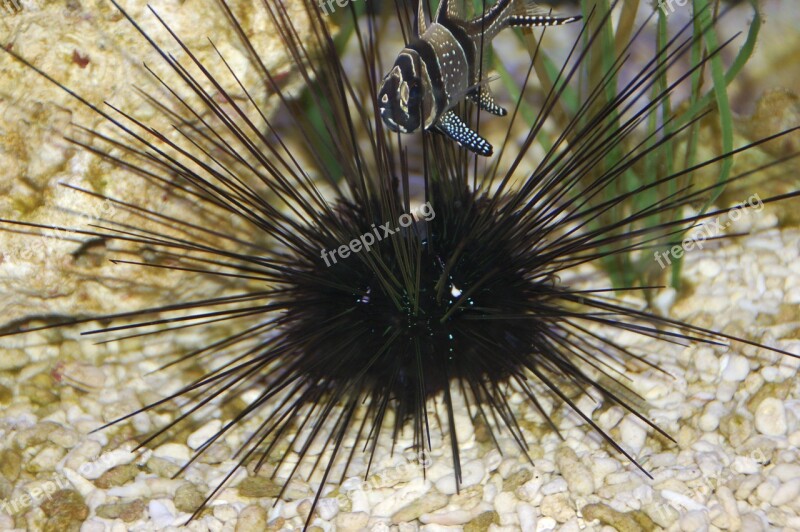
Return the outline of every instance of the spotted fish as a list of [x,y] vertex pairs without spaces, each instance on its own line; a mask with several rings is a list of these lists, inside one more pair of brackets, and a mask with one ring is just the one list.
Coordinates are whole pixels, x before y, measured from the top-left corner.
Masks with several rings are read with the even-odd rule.
[[426,23],[423,0],[419,0],[417,20],[417,36],[399,54],[390,72],[384,78],[377,98],[381,117],[390,130],[405,133],[413,132],[421,128],[440,132],[473,152],[486,156],[491,155],[493,150],[491,144],[472,130],[453,111],[454,106],[467,96],[485,111],[500,116],[506,115],[507,111],[496,103],[481,74],[487,70],[485,62],[481,63],[481,52],[499,32],[508,27],[527,27],[561,25],[580,20],[578,16],[559,18],[546,15],[528,0],[499,0],[479,18],[464,20],[462,0],[441,0],[437,11],[430,25]]

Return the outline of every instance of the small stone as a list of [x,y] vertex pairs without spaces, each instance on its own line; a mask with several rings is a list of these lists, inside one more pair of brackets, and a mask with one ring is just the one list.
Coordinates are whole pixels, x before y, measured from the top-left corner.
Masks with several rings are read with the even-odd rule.
[[586,522],[597,520],[602,524],[612,527],[619,532],[637,532],[645,530],[654,530],[657,528],[655,523],[651,519],[641,512],[632,512],[624,513],[616,510],[605,504],[599,503],[591,503],[581,507],[581,515]]
[[227,522],[231,522],[238,518],[238,513],[235,507],[230,504],[215,504],[211,509],[213,516],[218,520],[223,523]]
[[106,519],[120,519],[126,522],[131,522],[143,518],[145,507],[144,503],[140,498],[130,502],[123,502],[104,504],[97,507],[95,511],[97,516]]
[[568,494],[563,492],[551,495],[547,495],[543,497],[540,505],[540,509],[543,516],[548,516],[553,518],[560,523],[565,523],[574,517],[576,514],[574,506],[571,502]]
[[10,449],[3,449],[0,453],[0,474],[6,479],[10,481],[16,480],[19,476],[21,469],[21,463],[22,457],[16,450]]
[[527,468],[522,468],[508,476],[503,482],[502,491],[511,492],[515,490],[533,478],[533,472]]
[[239,517],[236,525],[235,532],[247,532],[265,530],[267,525],[267,514],[266,509],[258,505],[248,505],[239,513]]
[[728,355],[722,372],[722,379],[726,381],[739,382],[744,381],[750,371],[750,362],[746,357],[739,355]]
[[431,513],[444,507],[448,504],[449,498],[445,495],[436,491],[429,491],[428,493],[399,510],[391,516],[391,522],[396,524],[413,521],[417,519],[424,514]]
[[44,448],[29,461],[26,467],[27,471],[34,473],[47,472],[54,471],[55,467],[61,460],[65,454],[65,451],[61,448],[53,446],[49,446]]
[[275,498],[280,494],[282,487],[269,478],[258,476],[246,477],[237,487],[240,495],[244,497],[261,498]]
[[528,530],[532,531],[536,529],[536,511],[532,505],[522,503],[517,506],[517,513],[520,529],[524,531]]
[[175,507],[172,501],[165,499],[158,499],[156,500],[152,500],[148,505],[149,516],[153,526],[157,529],[162,529],[171,526],[175,524],[176,514]]
[[568,484],[571,493],[579,495],[588,495],[594,491],[594,487],[593,478],[590,470],[580,462],[574,450],[566,446],[561,446],[556,453],[556,462],[562,475]]
[[177,443],[167,443],[160,446],[153,451],[153,455],[170,461],[177,464],[184,464],[189,461],[191,454],[190,449],[185,445]]
[[698,269],[700,274],[707,278],[711,279],[716,278],[720,274],[721,270],[721,266],[718,262],[711,259],[701,259],[698,265]]
[[797,500],[800,495],[800,478],[796,478],[783,483],[778,489],[777,489],[772,497],[771,502],[772,506],[779,506],[787,504]]
[[323,498],[319,500],[316,509],[316,511],[319,517],[325,521],[330,521],[335,517],[339,510],[338,502],[334,499],[330,498]]
[[136,477],[140,470],[139,467],[134,464],[127,464],[125,465],[117,466],[105,472],[98,478],[94,482],[96,486],[103,489],[107,489],[116,486],[121,486],[128,483]]
[[20,369],[27,365],[30,360],[25,351],[21,349],[3,349],[3,356],[0,356],[0,371],[11,371]]
[[48,517],[53,517],[57,516],[65,518],[69,521],[85,521],[89,514],[89,509],[85,503],[83,498],[76,490],[58,490],[49,497],[43,501],[40,507]]
[[489,529],[490,525],[495,524],[500,524],[500,517],[498,513],[494,511],[488,511],[482,513],[475,518],[464,525],[463,530],[465,532],[483,532]]
[[196,451],[198,449],[217,434],[222,426],[222,422],[218,419],[214,419],[204,425],[199,429],[192,433],[187,439],[187,444],[191,449]]
[[336,529],[342,532],[356,532],[361,530],[366,527],[369,521],[369,514],[365,512],[347,512],[345,513],[338,513],[336,520]]
[[13,399],[14,395],[12,389],[0,384],[0,405],[10,404]]
[[84,391],[92,391],[101,390],[105,385],[105,375],[102,368],[79,362],[69,362],[60,366],[58,370],[58,374],[65,384],[68,384]]
[[202,504],[205,499],[205,497],[198,487],[190,483],[185,483],[176,490],[173,502],[178,511],[189,513],[194,513]]
[[680,520],[680,526],[682,531],[691,532],[703,530],[708,530],[709,526],[709,514],[704,510],[692,510],[683,515]]
[[[461,489],[469,487],[479,483],[483,478],[485,474],[484,463],[480,460],[473,460],[462,465],[462,474],[460,487]],[[449,474],[444,476],[435,482],[435,486],[439,492],[449,495],[457,493],[455,474]]]
[[15,440],[20,449],[24,449],[44,443],[48,439],[48,435],[54,430],[60,426],[51,422],[43,422],[37,424],[32,427],[22,430],[17,433]]
[[512,493],[506,492],[500,492],[495,498],[493,502],[494,503],[494,507],[498,514],[503,515],[510,513],[514,511],[518,502]]
[[786,412],[783,402],[779,399],[772,397],[768,397],[763,399],[756,409],[754,416],[755,418],[755,427],[759,432],[768,436],[778,436],[785,435],[788,428]]
[[162,478],[173,478],[180,470],[180,466],[163,458],[155,456],[151,456],[145,464],[145,469],[150,472],[157,475]]
[[59,426],[52,431],[48,436],[49,441],[65,449],[71,449],[78,445],[81,439],[80,435],[76,431],[66,427]]
[[647,436],[647,431],[643,425],[643,422],[631,415],[626,415],[619,425],[620,435],[620,440],[623,446],[631,450],[634,456],[639,454],[645,443]]
[[545,496],[567,491],[568,487],[567,483],[565,479],[561,477],[557,477],[543,485],[540,491]]

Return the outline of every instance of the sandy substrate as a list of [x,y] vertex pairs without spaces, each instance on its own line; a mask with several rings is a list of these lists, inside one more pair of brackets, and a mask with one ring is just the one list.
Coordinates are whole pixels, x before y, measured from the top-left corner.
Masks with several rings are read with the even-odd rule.
[[[510,437],[499,438],[503,456],[463,414],[456,417],[464,470],[461,492],[456,495],[447,441],[434,433],[434,450],[423,458],[430,467],[424,481],[415,455],[401,450],[412,441],[400,439],[394,458],[385,445],[376,450],[376,463],[367,481],[357,476],[365,461],[358,454],[351,478],[321,499],[314,525],[324,530],[573,530],[586,529],[650,530],[657,526],[672,530],[760,530],[800,528],[800,385],[797,360],[756,350],[738,343],[728,348],[668,346],[618,334],[615,340],[653,352],[653,360],[672,377],[650,370],[632,375],[632,387],[651,403],[650,417],[676,439],[675,445],[646,431],[642,423],[617,407],[604,408],[584,398],[579,404],[654,476],[650,479],[612,451],[571,412],[558,408],[553,411],[566,440],[561,443],[517,392],[510,399],[529,439],[532,464],[522,457]],[[130,452],[134,436],[170,419],[164,409],[101,432],[87,432],[153,398],[155,391],[174,388],[168,372],[141,378],[151,364],[93,361],[85,345],[82,361],[61,362],[77,344],[39,334],[33,343],[39,348],[5,350],[0,367],[0,385],[2,449],[0,453],[0,528],[67,530],[83,522],[81,530],[159,530],[182,524],[208,491],[229,471],[231,450],[239,447],[246,430],[230,435],[176,480],[170,477],[220,425],[221,411],[211,410],[208,424],[138,455]],[[775,218],[765,211],[742,218],[735,229],[750,229],[753,235],[726,245],[706,243],[704,250],[687,254],[685,278],[694,284],[693,294],[671,305],[674,294],[664,290],[657,303],[672,316],[800,354],[800,231],[774,229]],[[295,478],[281,501],[274,504],[280,481],[271,480],[269,466],[256,477],[240,471],[190,530],[293,530],[302,525],[315,484]]]
[[[447,440],[434,434],[434,451],[421,458],[431,467],[423,480],[418,458],[401,450],[411,442],[402,439],[394,456],[380,446],[368,481],[357,476],[365,460],[357,457],[352,478],[323,496],[313,525],[325,530],[602,530],[605,525],[620,530],[741,530],[800,529],[800,394],[796,361],[737,343],[728,347],[682,347],[621,335],[616,340],[646,350],[667,374],[631,367],[632,385],[652,406],[649,416],[676,440],[676,444],[652,435],[630,413],[583,399],[579,404],[649,471],[652,480],[608,448],[574,413],[554,408],[565,442],[552,433],[518,392],[510,391],[513,408],[529,438],[531,462],[522,456],[511,438],[500,438],[501,454],[465,414],[457,416],[464,472],[461,492],[456,494]],[[0,339],[0,530],[166,530],[180,526],[233,465],[231,454],[243,441],[245,430],[230,435],[177,478],[171,478],[226,417],[221,409],[208,413],[209,423],[141,453],[132,453],[134,438],[172,419],[170,409],[159,409],[107,430],[90,432],[107,422],[155,400],[180,384],[170,372],[148,373],[158,365],[130,342],[123,352],[112,345],[94,346],[72,330]],[[800,230],[777,228],[777,218],[766,208],[743,216],[728,229],[753,233],[736,241],[711,243],[687,253],[682,295],[665,289],[656,300],[657,309],[675,318],[800,354]],[[70,119],[91,126],[95,119],[3,57],[0,86],[0,205],[3,217],[22,215],[49,225],[68,225],[69,214],[52,209],[57,205],[84,212],[99,207],[75,202],[56,185],[60,181],[86,186],[103,181],[106,193],[153,203],[123,180],[105,182],[98,163],[64,143],[62,136]],[[15,48],[71,87],[81,87],[98,102],[122,94],[140,72],[131,66],[150,56],[105,4],[96,10],[71,2],[43,4],[21,1],[23,13],[0,19],[0,35],[14,35]],[[92,313],[142,307],[153,295],[121,297],[105,265],[81,265],[82,276],[72,277],[73,266],[57,259],[70,253],[72,243],[58,241],[53,248],[34,248],[30,238],[0,234],[0,313],[5,321],[33,314]],[[257,475],[240,470],[190,530],[295,530],[303,524],[315,486],[296,478],[277,505],[274,498],[281,487],[268,466]],[[186,29],[223,23],[213,17],[192,17],[195,2],[173,2],[157,6]],[[797,79],[788,68],[756,74],[773,86]],[[170,279],[149,279],[162,297],[186,293]],[[786,44],[770,43],[781,31],[771,31],[759,52]],[[46,21],[60,17],[71,23],[54,32]],[[754,82],[750,80],[734,92],[737,102]],[[145,18],[142,4],[130,3],[138,18]],[[273,66],[279,69],[287,60],[276,55]],[[767,2],[779,16],[781,2]]]

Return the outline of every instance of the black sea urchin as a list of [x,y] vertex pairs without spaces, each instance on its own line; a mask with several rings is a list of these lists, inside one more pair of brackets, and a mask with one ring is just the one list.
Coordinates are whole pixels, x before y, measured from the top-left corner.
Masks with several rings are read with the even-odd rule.
[[[239,465],[270,466],[285,488],[298,471],[315,479],[316,492],[304,526],[309,527],[326,484],[346,478],[357,454],[365,450],[368,463],[379,441],[399,442],[410,427],[414,451],[429,450],[433,430],[448,436],[457,485],[462,476],[453,395],[459,395],[469,418],[487,428],[491,440],[499,433],[510,434],[524,453],[530,440],[508,401],[509,389],[518,391],[549,420],[541,399],[545,394],[571,407],[615,449],[645,471],[594,419],[576,407],[573,388],[618,404],[669,438],[642,414],[621,376],[628,360],[649,364],[646,357],[616,342],[604,330],[626,331],[664,342],[719,344],[734,340],[795,356],[742,338],[666,318],[614,299],[612,287],[574,288],[559,277],[578,266],[617,255],[666,246],[702,220],[724,214],[728,209],[674,218],[681,209],[705,199],[723,183],[695,187],[681,181],[688,173],[726,160],[752,145],[622,191],[617,186],[630,169],[696,124],[700,114],[677,126],[668,115],[652,134],[636,137],[673,91],[720,52],[713,48],[669,86],[656,86],[663,72],[685,58],[704,35],[691,35],[691,26],[710,19],[699,17],[679,31],[623,88],[612,87],[613,74],[623,67],[628,49],[609,61],[603,83],[593,89],[535,169],[526,168],[522,161],[610,19],[609,11],[587,13],[589,28],[583,31],[521,147],[508,140],[501,151],[512,155],[508,172],[477,168],[461,150],[433,136],[405,147],[405,137],[391,136],[376,118],[381,16],[371,11],[360,21],[351,5],[352,24],[365,73],[363,83],[347,74],[326,21],[311,1],[304,4],[311,37],[300,36],[295,19],[280,2],[263,5],[307,84],[309,107],[301,110],[262,64],[225,0],[220,3],[270,87],[290,110],[289,119],[313,162],[309,171],[252,97],[237,101],[187,48],[185,64],[162,52],[174,78],[161,87],[172,101],[144,93],[157,111],[172,118],[178,136],[156,130],[117,109],[92,108],[118,129],[118,138],[94,131],[72,141],[119,166],[118,179],[142,179],[143,185],[193,204],[192,218],[155,212],[119,197],[83,190],[129,213],[131,221],[106,220],[71,232],[115,244],[115,264],[200,274],[225,288],[221,293],[125,313],[69,320],[28,328],[32,331],[99,321],[102,325],[83,334],[118,340],[151,335],[173,341],[185,334],[201,334],[206,342],[175,354],[165,367],[203,359],[207,372],[164,398],[110,424],[181,399],[181,415],[140,443],[142,448],[201,415],[210,403],[232,403],[248,390],[251,398],[202,445],[187,466],[250,418],[257,420],[237,454]],[[630,200],[660,190],[671,183],[670,192],[631,209]],[[397,3],[400,26],[408,35],[411,10]],[[5,219],[7,226],[45,229],[44,225]],[[797,197],[797,191],[762,200],[764,204]],[[416,189],[411,166],[423,167],[421,183]],[[641,286],[617,286],[617,292],[647,290]],[[221,482],[195,513],[196,517],[225,482]],[[643,223],[661,215],[671,219],[652,225]],[[369,463],[357,473],[369,476]]]

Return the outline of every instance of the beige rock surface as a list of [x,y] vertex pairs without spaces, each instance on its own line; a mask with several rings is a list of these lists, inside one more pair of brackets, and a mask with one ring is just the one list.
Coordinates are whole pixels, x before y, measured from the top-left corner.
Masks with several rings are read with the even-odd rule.
[[[140,298],[149,299],[148,290],[138,290],[135,298],[108,279],[120,277],[120,268],[109,263],[101,245],[96,247],[92,260],[74,256],[80,245],[68,228],[90,229],[88,225],[102,219],[123,223],[129,215],[113,205],[58,185],[64,183],[136,203],[159,212],[171,207],[184,216],[189,209],[163,205],[169,202],[135,178],[66,141],[65,136],[87,140],[88,136],[70,124],[94,128],[106,134],[116,133],[102,117],[7,54],[0,54],[0,218],[30,221],[46,225],[45,233],[56,236],[48,240],[0,232],[0,311],[4,322],[29,314],[86,313],[117,310],[141,304]],[[188,87],[174,83],[175,75],[122,14],[108,1],[59,0],[51,2],[22,0],[19,12],[0,15],[0,45],[14,51],[95,106],[114,114],[105,101],[155,126],[173,140],[177,137],[168,120],[135,92],[134,87],[141,87],[162,102],[170,101],[145,68],[145,64],[186,95]],[[247,105],[246,98],[211,45],[212,40],[259,104],[268,114],[275,104],[259,70],[253,66],[220,6],[213,0],[157,0],[148,3],[212,72],[240,105]],[[229,3],[267,68],[289,89],[300,84],[291,75],[291,62],[272,27],[267,11],[255,3],[237,0]],[[142,0],[121,0],[120,4],[159,44],[185,64],[191,62]],[[172,288],[172,279],[161,272],[152,276],[139,272],[135,280],[156,296]],[[296,25],[302,30],[305,15],[300,2],[287,3]],[[209,95],[221,102],[225,98],[212,87]]]

